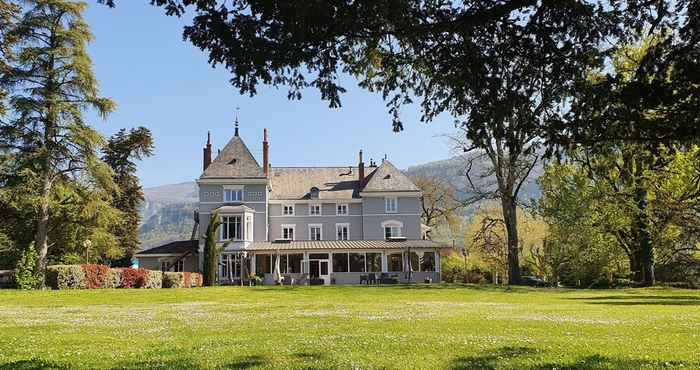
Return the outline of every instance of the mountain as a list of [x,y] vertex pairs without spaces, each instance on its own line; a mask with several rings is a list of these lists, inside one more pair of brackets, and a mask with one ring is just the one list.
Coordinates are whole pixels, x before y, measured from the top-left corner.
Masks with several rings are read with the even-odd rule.
[[[184,182],[182,183],[159,186],[144,189],[145,201],[141,208],[142,224],[139,231],[143,249],[148,249],[171,241],[191,238],[193,224],[193,213],[197,206],[198,196],[196,182]],[[458,189],[464,189],[467,182],[465,174],[466,168],[463,158],[455,157],[449,159],[431,162],[407,168],[404,172],[410,176],[422,176],[437,177],[445,180],[452,184]],[[521,193],[521,199],[526,200],[539,197],[540,192],[535,180],[542,172],[542,166],[538,165],[533,170],[529,181],[524,184]],[[478,174],[489,168],[486,162],[475,162],[472,168],[472,174]],[[469,192],[465,191],[460,194],[465,198],[469,196]]]

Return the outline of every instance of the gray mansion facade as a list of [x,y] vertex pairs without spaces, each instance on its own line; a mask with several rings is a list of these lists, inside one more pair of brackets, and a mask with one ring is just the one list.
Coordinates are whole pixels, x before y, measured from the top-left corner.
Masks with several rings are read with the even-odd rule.
[[[271,167],[270,162],[270,149],[267,130],[264,130],[262,166],[253,156],[241,137],[237,123],[234,135],[213,160],[210,135],[203,151],[203,172],[197,181],[199,190],[198,224],[190,241],[180,241],[140,252],[136,256],[143,267],[175,271],[194,271],[201,270],[206,231],[213,214],[220,218],[221,225],[218,229],[218,242],[222,247],[219,276],[222,283],[239,284],[252,275],[258,275],[266,285],[282,279],[285,284],[352,284],[379,282],[440,281],[440,246],[425,238],[425,228],[421,224],[421,191],[411,180],[386,159],[378,165],[372,162],[366,167],[360,150],[357,165],[345,167]],[[280,275],[274,273],[278,258]]]

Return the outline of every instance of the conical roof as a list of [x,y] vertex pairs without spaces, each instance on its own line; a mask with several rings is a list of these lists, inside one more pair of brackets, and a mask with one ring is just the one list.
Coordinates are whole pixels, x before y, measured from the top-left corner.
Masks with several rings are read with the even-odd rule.
[[253,156],[243,140],[236,134],[226,145],[203,173],[200,178],[265,178],[264,171]]

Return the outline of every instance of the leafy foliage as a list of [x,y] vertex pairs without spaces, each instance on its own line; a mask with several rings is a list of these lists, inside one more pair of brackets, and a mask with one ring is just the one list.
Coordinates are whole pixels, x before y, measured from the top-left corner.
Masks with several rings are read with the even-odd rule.
[[41,281],[36,270],[36,259],[37,257],[35,248],[31,245],[23,251],[17,264],[15,269],[14,278],[16,284],[19,289],[26,290],[36,289],[41,286]]

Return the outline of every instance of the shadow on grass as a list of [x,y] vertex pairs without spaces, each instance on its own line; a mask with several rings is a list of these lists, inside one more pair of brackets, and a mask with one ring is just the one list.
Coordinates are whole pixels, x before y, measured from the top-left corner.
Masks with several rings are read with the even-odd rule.
[[570,362],[537,362],[536,355],[545,353],[536,349],[525,347],[504,347],[493,352],[479,356],[471,356],[459,357],[453,360],[449,368],[454,370],[471,369],[512,369],[535,370],[555,369],[562,370],[595,369],[621,369],[658,368],[695,368],[700,364],[681,361],[654,361],[638,359],[619,359],[596,355],[585,356]]
[[572,300],[587,301],[588,304],[607,305],[631,306],[640,305],[667,305],[690,306],[700,306],[700,296],[689,296],[685,295],[679,296],[633,295],[609,295],[611,296],[585,297],[567,298]]
[[30,359],[26,360],[20,360],[12,362],[0,364],[0,370],[8,370],[12,369],[23,370],[31,370],[48,369],[57,370],[70,369],[70,367],[53,362],[44,360],[36,359]]

